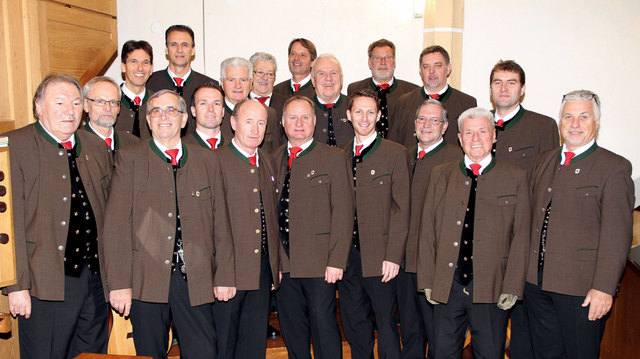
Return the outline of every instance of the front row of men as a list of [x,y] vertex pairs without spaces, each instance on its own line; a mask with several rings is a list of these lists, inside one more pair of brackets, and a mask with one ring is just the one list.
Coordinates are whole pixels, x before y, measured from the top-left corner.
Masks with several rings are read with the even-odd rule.
[[[228,123],[236,133],[223,144],[198,142],[194,135],[221,126],[225,92],[213,81],[194,91],[191,109],[175,91],[160,90],[149,97],[145,114],[152,138],[124,148],[116,144],[126,137],[111,127],[120,103],[116,84],[104,78],[88,82],[84,93],[75,79],[61,74],[45,77],[32,100],[37,122],[9,133],[18,284],[7,288],[11,313],[19,316],[22,357],[72,358],[82,352],[106,352],[109,305],[131,318],[137,354],[166,358],[169,323],[173,321],[184,357],[264,357],[269,290],[277,289],[282,333],[291,358],[310,358],[311,335],[315,358],[341,358],[341,338],[336,316],[336,287],[340,294],[342,325],[354,358],[372,358],[374,345],[374,315],[378,333],[378,357],[401,358],[401,348],[394,310],[409,301],[420,308],[432,358],[459,358],[467,324],[471,325],[474,357],[502,357],[508,311],[524,295],[534,353],[538,357],[597,358],[606,315],[610,310],[630,243],[633,194],[630,163],[594,143],[600,120],[600,99],[590,91],[576,91],[563,96],[559,126],[564,146],[541,154],[530,172],[492,154],[496,137],[495,115],[478,107],[467,110],[457,118],[462,151],[442,138],[449,125],[443,103],[431,98],[421,103],[414,114],[417,145],[408,149],[380,137],[375,128],[381,116],[377,94],[361,90],[349,97],[347,116],[356,135],[341,150],[314,140],[316,104],[306,97],[294,96],[285,101],[282,125],[288,141],[271,155],[260,148],[269,122],[268,110],[259,101],[242,99],[235,104]],[[179,137],[191,110],[196,122],[195,134]],[[79,131],[83,103],[89,117],[84,131]]]

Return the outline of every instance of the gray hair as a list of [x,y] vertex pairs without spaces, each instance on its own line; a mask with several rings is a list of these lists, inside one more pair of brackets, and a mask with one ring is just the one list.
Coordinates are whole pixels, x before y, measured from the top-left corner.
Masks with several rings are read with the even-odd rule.
[[35,119],[39,119],[36,109],[36,103],[41,104],[44,96],[45,91],[52,85],[59,83],[69,83],[74,85],[77,89],[81,99],[83,99],[83,92],[81,86],[77,80],[73,77],[69,75],[62,73],[51,73],[44,78],[37,88],[32,101],[32,108]]
[[427,105],[436,105],[440,107],[442,112],[441,116],[444,122],[442,123],[447,123],[448,121],[447,112],[442,103],[435,99],[429,98],[423,102],[418,108],[416,112],[415,118],[417,119],[422,108]]
[[252,63],[248,60],[244,58],[238,57],[231,57],[222,61],[220,68],[220,75],[221,81],[224,81],[226,77],[226,69],[229,67],[246,67],[248,70],[249,79],[252,79],[253,67]]
[[274,72],[277,72],[277,65],[276,58],[272,55],[268,53],[262,52],[255,52],[250,58],[249,60],[253,66],[254,65],[256,61],[262,61],[267,62],[273,64],[274,68]]
[[83,89],[83,92],[86,97],[89,93],[90,93],[93,86],[95,84],[99,82],[107,82],[113,84],[120,92],[120,88],[118,84],[111,77],[103,76],[97,76],[88,81],[85,85]]
[[320,55],[312,62],[311,67],[311,75],[315,77],[314,69],[317,62],[321,59],[331,59],[335,61],[337,63],[340,70],[340,74],[342,74],[342,69],[341,65],[339,61],[333,54],[329,53],[325,53]]
[[157,92],[150,96],[146,110],[146,114],[149,115],[152,109],[150,105],[152,100],[153,100],[163,95],[167,94],[171,94],[177,97],[178,99],[178,110],[182,113],[187,113],[187,106],[185,100],[176,92],[172,90],[166,89],[164,89]]
[[458,131],[459,133],[464,121],[470,118],[476,118],[481,117],[486,119],[490,127],[493,128],[495,127],[493,114],[489,110],[479,107],[476,107],[465,110],[459,117],[457,121],[458,127]]
[[600,120],[601,112],[600,105],[601,103],[598,95],[591,91],[587,90],[574,90],[564,95],[562,101],[560,109],[560,119],[562,118],[562,114],[564,107],[567,102],[582,101],[588,101],[592,102],[595,121],[597,122]]

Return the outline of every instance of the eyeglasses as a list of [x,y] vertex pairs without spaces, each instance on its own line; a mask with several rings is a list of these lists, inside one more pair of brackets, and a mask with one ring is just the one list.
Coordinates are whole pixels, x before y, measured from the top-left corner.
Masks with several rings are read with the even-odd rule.
[[253,71],[255,75],[256,75],[259,77],[265,77],[265,75],[268,79],[275,78],[275,74],[270,72],[258,71]]
[[159,107],[155,107],[150,110],[149,113],[152,118],[159,118],[164,114],[166,114],[168,118],[169,117],[175,117],[180,113],[184,113],[184,111],[180,111],[179,109],[175,107],[170,106],[163,109]]
[[599,99],[597,95],[593,93],[571,93],[569,94],[565,94],[562,99],[562,102],[579,101],[589,101],[593,100],[596,104],[598,106],[600,106]]
[[121,103],[121,101],[117,100],[112,100],[96,99],[92,99],[87,97],[86,99],[92,102],[97,106],[102,107],[106,105],[107,103],[112,107],[120,107]]
[[444,120],[440,119],[436,117],[417,117],[415,121],[420,124],[424,124],[427,123],[434,126],[439,124],[440,123],[444,123]]

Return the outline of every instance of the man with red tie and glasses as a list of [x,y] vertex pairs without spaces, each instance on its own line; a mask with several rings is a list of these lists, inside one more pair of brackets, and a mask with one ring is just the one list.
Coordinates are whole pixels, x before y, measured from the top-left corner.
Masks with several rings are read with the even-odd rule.
[[256,52],[249,59],[253,66],[253,75],[252,90],[249,97],[257,100],[267,106],[276,110],[276,117],[280,122],[282,115],[284,102],[286,98],[280,94],[274,92],[274,84],[276,79],[277,65],[276,59],[273,55],[263,52]]
[[221,124],[223,120],[224,104],[224,97],[222,88],[215,82],[210,82],[199,86],[194,92],[192,100],[193,105],[191,106],[190,110],[196,122],[196,128],[194,132],[183,137],[182,140],[186,143],[196,144],[206,149],[214,150],[227,144],[230,139],[223,136],[221,129]]

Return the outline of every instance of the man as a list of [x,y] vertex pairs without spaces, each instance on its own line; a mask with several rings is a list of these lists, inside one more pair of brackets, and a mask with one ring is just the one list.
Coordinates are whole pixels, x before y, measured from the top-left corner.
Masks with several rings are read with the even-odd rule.
[[147,42],[142,40],[140,41],[129,40],[123,45],[121,53],[121,72],[123,73],[125,81],[121,86],[122,93],[121,98],[121,108],[114,129],[124,131],[142,139],[146,139],[150,138],[150,132],[147,124],[145,120],[146,109],[148,98],[154,93],[145,87],[153,69],[153,51],[151,45]]
[[398,313],[402,335],[403,358],[423,358],[429,341],[429,358],[434,358],[434,348],[433,341],[434,335],[433,306],[426,301],[422,292],[416,291],[416,267],[418,244],[418,234],[429,175],[434,167],[441,164],[459,160],[461,155],[460,146],[446,142],[443,137],[449,125],[446,111],[440,101],[429,98],[422,103],[415,113],[415,132],[418,144],[408,149],[411,184],[411,211],[409,233],[406,246],[405,265],[399,272],[397,282]]
[[343,77],[341,65],[335,56],[328,54],[321,54],[313,63],[311,74],[311,79],[316,92],[312,99],[315,103],[315,115],[317,120],[314,135],[316,141],[332,146],[337,146],[341,147],[348,142],[353,139],[354,133],[352,125],[347,121],[346,114],[349,103],[347,97],[340,93],[343,85]]
[[436,358],[460,358],[467,324],[471,324],[474,358],[498,358],[503,356],[507,324],[507,312],[522,295],[526,270],[530,224],[529,194],[525,170],[511,163],[493,159],[490,153],[495,139],[495,127],[492,114],[483,108],[472,108],[462,113],[458,120],[459,138],[464,154],[464,159],[439,165],[431,171],[422,211],[418,241],[417,279],[419,288],[424,290],[427,300],[434,305],[435,336],[434,340]]
[[65,74],[52,74],[45,77],[38,87],[33,99],[33,109],[37,122],[6,134],[11,147],[10,154],[17,283],[4,289],[8,294],[9,310],[19,321],[20,357],[25,358],[73,358],[83,352],[106,353],[109,310],[102,282],[106,279],[103,258],[103,242],[99,236],[103,228],[104,214],[112,168],[111,156],[103,141],[93,135],[83,131],[75,132],[80,124],[82,113],[82,92],[78,81]]
[[253,73],[252,90],[249,97],[257,100],[267,106],[276,110],[276,119],[281,120],[283,111],[284,102],[286,98],[280,94],[274,92],[274,84],[276,79],[277,65],[275,57],[270,54],[262,52],[256,52],[249,59],[253,66]]
[[381,116],[376,94],[369,90],[362,90],[350,95],[347,116],[354,128],[355,138],[344,147],[351,161],[356,201],[353,240],[346,271],[342,280],[338,283],[342,324],[344,332],[351,349],[352,358],[372,358],[375,341],[372,311],[374,315],[378,334],[378,358],[401,358],[400,342],[396,318],[396,277],[403,259],[409,223],[409,180],[408,163],[404,147],[377,136],[376,125]]
[[290,42],[288,49],[288,66],[292,76],[290,80],[286,80],[278,84],[274,88],[274,93],[280,94],[286,99],[295,95],[299,95],[312,98],[315,93],[311,81],[311,65],[317,56],[316,46],[309,40],[302,38],[296,38]]
[[124,131],[113,129],[115,123],[120,109],[121,101],[118,99],[120,94],[120,89],[115,81],[108,77],[98,76],[88,81],[84,87],[84,109],[87,114],[87,121],[83,129],[96,135],[102,139],[110,150],[114,157],[116,152],[120,148],[138,143],[139,139],[131,134]]
[[310,358],[310,333],[313,338],[314,358],[342,358],[341,336],[336,317],[336,282],[341,279],[346,266],[351,242],[354,211],[350,169],[345,152],[318,142],[312,137],[315,125],[314,103],[304,96],[294,96],[287,100],[284,109],[283,125],[289,141],[276,151],[276,170],[280,196],[278,209],[280,237],[282,248],[281,256],[282,280],[277,296],[282,334],[290,356],[297,358]]
[[[557,124],[552,118],[524,109],[520,103],[525,93],[525,72],[516,62],[510,60],[498,62],[491,71],[490,78],[490,86],[491,100],[495,107],[494,116],[497,140],[493,149],[494,156],[498,159],[507,160],[526,169],[530,179],[535,159],[541,153],[559,146],[559,142]],[[510,353],[514,358],[533,359],[533,350],[531,343],[527,314],[522,301],[518,301],[511,312],[511,330]]]
[[214,296],[219,300],[228,300],[235,295],[235,277],[233,247],[226,202],[226,197],[220,165],[216,155],[197,146],[181,143],[180,132],[187,122],[186,102],[172,90],[160,90],[150,98],[147,113],[147,121],[152,132],[152,139],[119,151],[116,157],[115,172],[107,206],[104,238],[106,271],[110,302],[114,309],[125,316],[130,314],[137,355],[166,358],[170,317],[180,336],[180,349],[183,356],[215,358],[217,353],[215,326],[212,311]]
[[193,116],[196,122],[196,128],[194,132],[182,138],[187,143],[196,144],[206,149],[214,150],[225,145],[227,140],[223,135],[221,129],[221,124],[223,120],[224,102],[224,97],[222,88],[215,82],[209,82],[199,86],[195,89],[191,103],[193,104],[190,109]]
[[348,87],[347,92],[348,96],[360,90],[369,89],[377,92],[378,97],[380,100],[381,120],[376,123],[377,132],[381,137],[386,138],[389,130],[389,119],[394,118],[394,114],[389,111],[395,104],[402,95],[413,90],[418,87],[415,84],[394,78],[395,65],[396,67],[395,58],[396,51],[395,46],[391,41],[384,39],[380,39],[370,44],[368,48],[368,65],[372,75],[371,77],[352,83]]
[[[221,127],[223,135],[228,138],[233,137],[230,118],[236,104],[248,98],[251,89],[253,68],[252,63],[243,58],[237,57],[231,57],[222,61],[220,70],[222,86],[225,95],[224,104],[224,118]],[[261,147],[265,151],[270,152],[280,146],[281,140],[281,134],[276,115],[276,111],[272,108],[268,108],[268,118],[267,127]]]
[[625,159],[597,145],[595,138],[600,124],[601,104],[597,95],[591,91],[581,90],[571,92],[563,96],[560,113],[560,131],[564,144],[561,148],[543,153],[536,161],[531,182],[533,211],[531,235],[531,247],[525,292],[525,304],[529,317],[534,354],[536,358],[599,358],[600,346],[606,319],[624,269],[632,238],[633,184],[631,180],[631,164]]
[[236,134],[229,144],[218,152],[226,191],[234,243],[236,283],[237,295],[228,302],[218,302],[213,307],[217,330],[220,358],[264,358],[266,354],[267,329],[271,288],[277,289],[279,285],[279,250],[280,246],[276,203],[278,194],[275,180],[276,174],[272,158],[264,151],[258,148],[265,134],[267,123],[267,112],[265,106],[255,100],[243,100],[236,105],[230,121]]
[[[423,87],[415,89],[400,98],[392,111],[395,117],[391,119],[389,134],[389,139],[402,144],[409,148],[416,144],[416,139],[414,135],[413,116],[415,110],[422,102],[428,98],[436,99],[442,103],[451,118],[457,119],[462,112],[477,105],[476,99],[448,85],[447,80],[451,73],[452,69],[448,52],[442,46],[434,45],[424,49],[419,57],[420,68],[419,72],[423,83]],[[455,129],[450,129],[443,136],[448,143],[454,144],[458,141]]]
[[[148,85],[149,89],[156,91],[163,89],[170,89],[175,91],[187,101],[187,107],[190,108],[193,104],[190,102],[193,95],[194,91],[198,86],[208,82],[218,82],[211,78],[192,69],[191,63],[195,57],[195,39],[193,30],[189,26],[183,25],[172,25],[165,32],[165,53],[169,61],[168,68],[154,72],[149,80]],[[189,134],[195,130],[195,121],[190,113],[186,127],[182,131],[183,135]]]

